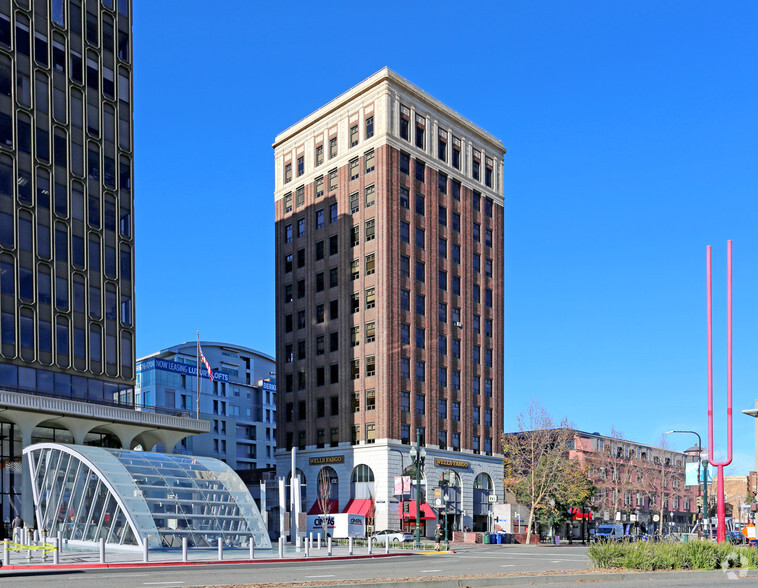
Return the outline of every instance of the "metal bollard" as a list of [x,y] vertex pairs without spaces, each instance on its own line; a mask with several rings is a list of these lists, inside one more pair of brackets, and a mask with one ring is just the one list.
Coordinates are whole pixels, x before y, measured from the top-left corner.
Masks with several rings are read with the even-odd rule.
[[332,540],[331,536],[328,536],[327,541],[327,556],[332,556]]
[[61,540],[60,536],[54,538],[55,544],[55,549],[53,552],[53,564],[57,566],[60,562],[60,550]]
[[386,542],[385,540],[385,553],[389,553],[390,549],[390,543],[388,538]]
[[3,565],[5,566],[9,566],[10,564],[10,557],[9,542],[6,538],[3,543],[4,543],[3,560]]
[[313,531],[309,532],[309,536],[310,546],[311,550],[313,547]]
[[320,531],[317,535],[317,548],[320,552],[321,548],[321,535]]
[[306,537],[305,539],[304,552],[304,557],[309,559],[310,555],[310,543]]
[[372,539],[370,536],[368,539],[368,545],[367,543],[368,548],[367,553],[368,551],[368,555],[372,555],[373,551],[372,550]]
[[105,546],[105,538],[100,538],[99,543],[99,547],[100,563],[106,563]]
[[218,550],[218,559],[219,561],[223,560],[223,544],[222,539],[220,536],[217,540]]
[[182,541],[182,561],[187,563],[188,559],[188,538],[183,536]]
[[250,558],[252,561],[255,557],[255,541],[254,536],[251,536],[249,542],[249,551]]
[[42,530],[42,544],[43,548],[42,553],[42,558],[43,562],[47,562],[47,549],[45,549],[47,546],[47,531],[44,527]]
[[62,531],[59,530],[57,533],[58,543],[58,549],[61,550],[62,550],[63,544],[63,535]]
[[284,556],[284,538],[283,536],[279,538],[279,558],[283,558]]
[[32,540],[33,531],[31,528],[27,529],[27,542],[26,544],[29,549],[28,550],[27,559],[30,560],[32,559],[32,551],[31,549],[33,541]]
[[143,563],[148,563],[149,559],[149,543],[147,539],[143,542]]
[[348,539],[348,555],[351,556],[353,555],[353,539],[354,538],[350,537]]

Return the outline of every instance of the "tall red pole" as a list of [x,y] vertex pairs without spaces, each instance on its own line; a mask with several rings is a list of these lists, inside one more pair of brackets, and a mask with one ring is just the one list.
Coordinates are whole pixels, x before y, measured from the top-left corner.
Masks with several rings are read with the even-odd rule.
[[719,543],[725,541],[726,535],[725,522],[724,485],[723,468],[732,462],[732,242],[730,239],[727,243],[727,460],[717,463],[714,458],[713,425],[713,373],[712,350],[712,284],[711,261],[711,246],[707,246],[707,339],[708,405],[709,463],[717,469],[717,516],[718,520],[717,533],[717,539]]

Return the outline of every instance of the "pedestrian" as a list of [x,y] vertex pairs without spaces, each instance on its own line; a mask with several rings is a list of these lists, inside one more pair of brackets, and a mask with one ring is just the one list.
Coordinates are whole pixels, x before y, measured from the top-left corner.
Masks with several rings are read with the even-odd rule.
[[11,525],[12,529],[12,533],[13,541],[20,544],[23,537],[23,533],[24,523],[23,519],[17,514],[13,520]]
[[437,527],[436,527],[434,536],[435,540],[435,550],[439,551],[440,549],[440,545],[443,535],[443,533],[442,528],[440,523],[438,523]]

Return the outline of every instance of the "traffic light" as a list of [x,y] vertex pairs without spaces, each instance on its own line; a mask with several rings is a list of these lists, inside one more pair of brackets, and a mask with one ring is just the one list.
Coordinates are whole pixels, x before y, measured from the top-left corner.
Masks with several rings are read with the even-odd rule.
[[403,512],[405,513],[409,513],[410,511],[410,503],[408,502],[404,502],[403,505]]
[[703,499],[702,496],[697,496],[696,503],[698,508],[702,508],[703,503]]

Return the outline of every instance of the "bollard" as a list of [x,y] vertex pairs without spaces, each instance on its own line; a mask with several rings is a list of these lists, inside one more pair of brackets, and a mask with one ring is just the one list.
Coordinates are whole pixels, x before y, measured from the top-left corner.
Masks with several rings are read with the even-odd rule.
[[354,538],[350,537],[348,539],[348,555],[351,556],[353,555],[353,539]]
[[283,536],[279,538],[279,558],[283,558],[284,556],[284,538]]
[[332,556],[332,540],[331,536],[328,536],[327,539],[327,556]]
[[306,537],[305,539],[304,552],[304,556],[305,558],[309,558],[310,554],[310,543]]
[[320,552],[321,548],[321,533],[320,531],[317,535],[317,548]]
[[3,543],[4,543],[3,559],[3,565],[5,566],[9,566],[10,564],[10,556],[9,543],[7,539],[5,539]]
[[60,550],[61,540],[60,536],[54,538],[55,545],[55,549],[53,553],[53,564],[57,566],[60,562]]
[[255,557],[255,541],[254,536],[251,536],[249,542],[250,559],[253,560]]
[[30,560],[32,559],[32,549],[31,551],[32,543],[32,539],[33,531],[31,528],[27,529],[27,542],[26,544],[28,548],[28,552],[27,559]]
[[42,553],[42,558],[43,562],[47,562],[47,550],[45,549],[47,546],[47,531],[44,527],[42,530],[42,544],[43,548]]
[[367,546],[368,548],[367,553],[368,551],[368,555],[372,555],[373,551],[372,550],[372,538],[370,537],[369,536]]
[[105,538],[101,538],[100,537],[99,544],[100,563],[105,563],[106,561],[105,548]]
[[63,544],[63,535],[62,531],[59,530],[57,533],[58,543],[58,547],[59,551],[62,550]]
[[312,530],[309,534],[310,548],[311,550],[313,547],[313,534]]
[[301,548],[301,538],[299,534],[296,537],[296,548],[298,552]]
[[217,540],[218,550],[218,559],[219,561],[223,560],[223,544],[222,539],[220,536]]
[[149,543],[147,537],[143,543],[143,563],[148,563],[149,559]]
[[187,563],[188,559],[188,538],[183,536],[182,541],[182,561]]
[[390,543],[388,537],[387,540],[385,542],[385,553],[389,553],[390,549]]

